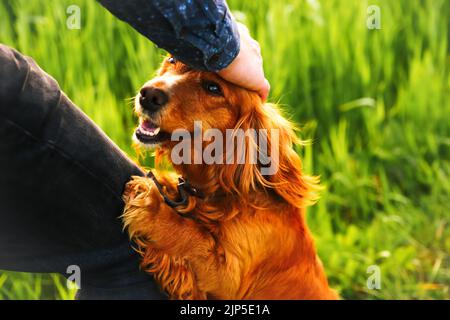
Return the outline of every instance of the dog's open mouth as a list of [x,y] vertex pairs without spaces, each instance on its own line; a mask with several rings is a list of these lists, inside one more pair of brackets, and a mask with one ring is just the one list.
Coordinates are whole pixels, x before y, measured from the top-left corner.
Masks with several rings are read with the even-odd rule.
[[167,132],[161,131],[160,127],[155,124],[151,121],[147,119],[145,119],[140,122],[140,126],[136,129],[135,134],[136,138],[142,143],[147,144],[158,144],[170,140],[171,135]]

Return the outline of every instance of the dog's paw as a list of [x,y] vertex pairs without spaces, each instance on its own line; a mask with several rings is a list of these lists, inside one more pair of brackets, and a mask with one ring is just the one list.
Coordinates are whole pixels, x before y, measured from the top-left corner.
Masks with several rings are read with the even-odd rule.
[[159,193],[153,181],[150,179],[143,177],[135,176],[126,184],[125,191],[123,195],[123,199],[127,205],[131,206],[144,207],[150,206],[152,202],[152,198]]
[[125,204],[124,211],[121,217],[125,227],[128,231],[130,237],[140,236],[148,233],[145,228],[151,225],[155,215],[159,212],[160,203],[159,194],[156,187],[150,179],[142,177],[133,177],[126,185],[123,198]]

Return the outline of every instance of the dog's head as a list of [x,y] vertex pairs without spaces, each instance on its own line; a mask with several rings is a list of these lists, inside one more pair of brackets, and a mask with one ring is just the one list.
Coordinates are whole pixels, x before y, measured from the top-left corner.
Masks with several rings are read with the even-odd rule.
[[[174,139],[174,133],[180,130],[190,133],[191,137],[195,136],[196,124],[200,123],[204,135],[200,145],[204,147],[200,151],[193,141],[189,157],[190,163],[175,166],[196,183],[206,185],[213,179],[216,183],[216,188],[235,194],[244,200],[255,190],[272,189],[292,205],[301,207],[314,197],[314,180],[302,175],[300,158],[293,148],[293,144],[300,143],[291,124],[280,113],[276,105],[263,104],[257,93],[244,89],[226,81],[214,73],[194,70],[172,57],[168,57],[164,61],[156,77],[146,83],[141,89],[135,100],[135,110],[139,118],[139,125],[135,132],[135,139],[139,145],[155,146],[171,151],[179,143],[179,139]],[[222,159],[212,164],[207,162],[203,157],[206,147],[214,142],[222,148],[216,148],[209,154],[215,159]],[[213,134],[205,138],[205,132],[215,130]],[[245,139],[238,141],[239,133],[243,133]],[[200,152],[200,162],[193,157]]]
[[138,142],[145,145],[151,145],[158,144],[164,147],[170,144],[171,134],[176,130],[183,129],[194,133],[194,121],[201,121],[203,130],[214,128],[221,130],[234,127],[241,112],[241,107],[239,102],[249,98],[250,93],[222,79],[214,73],[193,70],[184,64],[171,57],[165,59],[156,77],[144,84],[135,100],[135,110],[140,119],[140,124],[135,133],[135,137]]

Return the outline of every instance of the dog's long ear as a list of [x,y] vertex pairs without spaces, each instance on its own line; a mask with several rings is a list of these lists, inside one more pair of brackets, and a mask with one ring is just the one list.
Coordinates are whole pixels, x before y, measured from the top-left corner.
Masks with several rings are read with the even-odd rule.
[[249,199],[252,193],[258,190],[272,190],[293,206],[301,208],[317,200],[318,178],[307,176],[302,173],[302,166],[300,158],[294,149],[294,144],[302,144],[295,132],[294,126],[282,116],[277,106],[272,104],[263,104],[257,94],[249,93],[242,103],[240,119],[233,132],[241,131],[247,133],[251,132],[255,134],[245,134],[245,149],[235,144],[234,148],[237,155],[243,153],[244,161],[225,165],[220,175],[222,187],[231,192],[235,192],[244,199]]

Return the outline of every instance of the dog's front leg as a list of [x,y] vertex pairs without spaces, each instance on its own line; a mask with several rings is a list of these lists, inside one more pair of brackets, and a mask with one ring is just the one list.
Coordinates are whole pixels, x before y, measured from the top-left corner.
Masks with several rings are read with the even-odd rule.
[[[216,246],[214,240],[208,232],[201,230],[196,222],[179,214],[165,203],[161,195],[151,179],[140,177],[136,177],[128,183],[124,197],[126,205],[123,217],[125,225],[131,237],[138,246],[143,259],[142,266],[146,271],[154,275],[156,279],[171,298],[180,299],[206,299],[206,293],[199,288],[196,275],[199,258],[205,264],[203,268],[211,268],[215,262],[208,259]],[[168,189],[176,188],[176,180],[172,179],[170,187],[166,184],[169,180],[165,177],[161,179]]]

